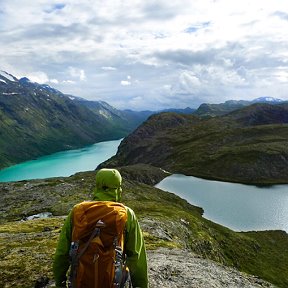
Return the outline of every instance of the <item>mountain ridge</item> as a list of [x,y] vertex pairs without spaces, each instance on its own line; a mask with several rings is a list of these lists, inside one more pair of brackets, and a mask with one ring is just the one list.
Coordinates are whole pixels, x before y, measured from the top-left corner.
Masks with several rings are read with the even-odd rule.
[[246,100],[228,100],[223,103],[215,104],[204,103],[199,106],[194,112],[195,115],[206,118],[209,117],[221,116],[229,113],[236,110],[252,105],[256,103],[277,104],[285,102],[286,101],[276,98],[265,96],[267,97],[261,97],[251,100],[252,101]]
[[193,115],[182,115],[171,113],[164,113],[152,116],[121,142],[117,154],[103,163],[99,167],[119,166],[143,163],[153,165],[174,173],[180,173],[205,178],[231,182],[238,182],[250,184],[261,184],[288,183],[288,173],[286,168],[288,164],[288,149],[286,144],[288,140],[288,103],[274,105],[258,103],[232,112],[228,114],[207,119]]

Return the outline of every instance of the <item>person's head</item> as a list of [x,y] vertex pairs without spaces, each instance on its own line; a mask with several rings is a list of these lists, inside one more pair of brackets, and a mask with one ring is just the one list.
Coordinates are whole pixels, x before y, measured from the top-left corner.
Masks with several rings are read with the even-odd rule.
[[96,187],[94,191],[94,198],[95,200],[106,201],[114,201],[118,202],[121,201],[121,195],[122,191],[121,186],[122,182],[122,178],[118,170],[114,169],[110,169],[104,168],[99,170],[96,174]]

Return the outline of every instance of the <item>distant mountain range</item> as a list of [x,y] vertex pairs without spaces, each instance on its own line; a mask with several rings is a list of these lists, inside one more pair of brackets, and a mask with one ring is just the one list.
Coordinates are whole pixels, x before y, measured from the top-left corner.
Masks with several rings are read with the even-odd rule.
[[217,104],[211,104],[205,103],[201,104],[197,110],[192,113],[196,115],[203,117],[211,117],[224,115],[241,108],[251,105],[255,103],[261,103],[278,104],[284,102],[283,100],[277,98],[269,97],[260,97],[251,101],[241,100],[229,100],[223,103]]
[[239,182],[253,184],[263,184],[288,183],[288,103],[282,103],[273,105],[265,103],[255,103],[224,115],[215,117],[205,118],[194,115],[182,115],[174,113],[163,113],[152,116],[132,133],[122,141],[115,156],[103,163],[99,167],[116,167],[143,163],[162,168],[172,173],[181,173],[206,178],[232,182]]
[[0,169],[30,159],[63,150],[77,148],[97,142],[122,138],[128,135],[146,120],[149,116],[161,112],[174,112],[180,114],[194,114],[203,118],[212,117],[225,114],[255,102],[278,102],[282,100],[267,97],[259,98],[251,102],[247,101],[227,101],[221,104],[202,104],[197,110],[188,107],[184,109],[170,109],[159,111],[143,111],[119,110],[103,101],[91,101],[71,95],[64,94],[48,85],[32,82],[26,77],[19,79],[5,71],[0,71]]

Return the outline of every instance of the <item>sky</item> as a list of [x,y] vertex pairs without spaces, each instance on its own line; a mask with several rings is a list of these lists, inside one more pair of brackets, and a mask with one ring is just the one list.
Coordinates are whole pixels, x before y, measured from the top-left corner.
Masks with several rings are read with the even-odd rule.
[[169,108],[196,108],[202,103],[221,103],[227,100],[250,100],[264,96],[268,96],[288,100],[288,0],[175,0],[171,1],[163,0],[65,0],[61,1],[47,0],[0,0],[0,69],[9,72],[18,78],[27,77],[34,82],[47,84],[65,93],[91,100],[105,101],[117,109],[150,110],[157,110]]

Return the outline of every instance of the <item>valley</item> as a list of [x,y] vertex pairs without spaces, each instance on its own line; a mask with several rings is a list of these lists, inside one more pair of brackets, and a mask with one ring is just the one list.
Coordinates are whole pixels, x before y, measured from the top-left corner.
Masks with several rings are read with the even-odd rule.
[[[191,204],[175,195],[153,187],[169,175],[176,173],[229,182],[252,184],[257,186],[288,183],[287,165],[288,161],[288,103],[280,101],[270,102],[260,100],[253,102],[227,102],[220,104],[203,104],[197,109],[174,109],[160,113],[145,111],[118,110],[103,101],[90,101],[62,93],[48,86],[30,82],[27,78],[16,79],[12,74],[0,74],[0,168],[59,151],[77,148],[103,141],[124,138],[115,155],[97,167],[118,167],[123,177],[124,203],[134,209],[143,230],[151,264],[149,272],[151,287],[188,287],[196,279],[196,287],[205,287],[206,279],[212,285],[214,279],[222,279],[227,288],[237,283],[242,287],[288,287],[287,258],[288,234],[281,230],[237,232],[203,218],[204,209]],[[26,180],[0,183],[0,287],[33,287],[39,282],[40,287],[53,287],[52,270],[52,260],[60,230],[66,216],[75,204],[91,198],[95,180],[95,171],[77,173],[69,177],[60,177],[38,180]],[[189,264],[201,267],[195,278],[191,279],[184,266]],[[51,218],[31,220],[27,217],[46,212]],[[180,264],[184,254],[192,258]],[[163,257],[175,261],[173,268]],[[207,266],[212,267],[208,277],[205,271]],[[155,259],[162,259],[159,264]]]

